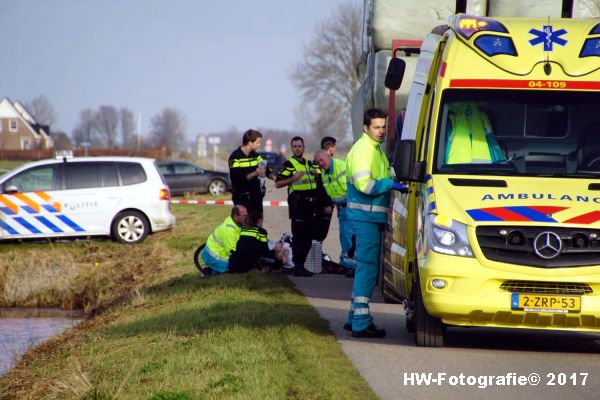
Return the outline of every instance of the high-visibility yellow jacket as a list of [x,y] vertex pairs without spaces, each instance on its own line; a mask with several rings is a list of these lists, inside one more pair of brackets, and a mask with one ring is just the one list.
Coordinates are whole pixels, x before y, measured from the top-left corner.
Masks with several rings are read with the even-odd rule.
[[311,167],[305,159],[303,164],[294,157],[290,157],[286,162],[283,168],[279,173],[279,179],[285,179],[289,178],[299,171],[305,172],[301,179],[292,183],[289,187],[289,192],[300,191],[298,192],[304,191],[315,190],[317,186],[314,178],[310,172]]
[[233,220],[229,215],[223,223],[218,226],[208,238],[206,243],[206,247],[214,257],[224,260],[229,260],[230,254],[235,248],[240,235],[241,229]]
[[466,163],[489,163],[505,159],[499,146],[494,137],[491,124],[487,114],[479,109],[475,103],[471,102],[459,102],[452,104],[449,108],[449,119],[446,151],[445,158],[445,163],[449,164]]
[[321,173],[323,183],[325,190],[335,205],[345,205],[347,201],[346,172],[346,163],[342,160],[332,158],[329,169]]
[[361,137],[352,147],[348,155],[346,162],[347,190],[347,217],[350,219],[384,224],[387,220],[387,213],[389,206],[390,191],[393,181],[390,176],[388,159],[381,150],[380,143],[374,140],[365,133]]

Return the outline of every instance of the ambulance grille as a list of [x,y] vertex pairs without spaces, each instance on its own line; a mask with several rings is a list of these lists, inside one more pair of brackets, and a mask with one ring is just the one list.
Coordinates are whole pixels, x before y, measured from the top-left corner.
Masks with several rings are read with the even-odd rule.
[[592,288],[588,284],[582,283],[556,282],[548,282],[526,281],[510,280],[501,284],[500,288],[513,293],[526,293],[545,294],[568,295],[582,295],[589,294],[593,292]]
[[[489,260],[512,264],[546,268],[561,268],[600,265],[600,229],[588,229],[553,227],[517,226],[481,226],[476,228],[477,240],[484,256]],[[546,232],[552,232],[560,237],[561,248],[558,254],[549,258],[543,258],[534,251],[534,243],[537,236]]]

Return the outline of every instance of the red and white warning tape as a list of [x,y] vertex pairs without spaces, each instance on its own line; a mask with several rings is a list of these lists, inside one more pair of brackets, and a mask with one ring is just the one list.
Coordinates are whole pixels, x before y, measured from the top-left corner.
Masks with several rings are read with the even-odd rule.
[[[227,205],[234,206],[233,201],[229,200],[170,200],[171,204],[184,204],[207,205]],[[263,201],[263,206],[282,207],[287,207],[288,205],[287,201]]]

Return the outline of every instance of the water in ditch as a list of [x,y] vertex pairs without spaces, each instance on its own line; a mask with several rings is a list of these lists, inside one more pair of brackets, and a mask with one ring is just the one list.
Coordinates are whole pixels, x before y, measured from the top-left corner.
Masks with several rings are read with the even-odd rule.
[[78,323],[82,313],[55,309],[14,309],[0,309],[0,376],[13,367],[16,362],[28,349],[41,343],[54,335],[62,333],[65,329],[73,327]]

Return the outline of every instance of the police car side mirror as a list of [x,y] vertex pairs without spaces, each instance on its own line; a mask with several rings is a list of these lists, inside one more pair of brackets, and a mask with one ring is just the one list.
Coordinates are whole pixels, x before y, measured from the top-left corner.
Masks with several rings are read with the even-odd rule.
[[6,193],[9,194],[14,194],[19,192],[18,187],[14,185],[9,185],[11,186],[6,187]]
[[384,83],[386,88],[393,90],[398,90],[401,85],[406,66],[406,62],[400,58],[392,58],[388,66]]
[[406,181],[423,182],[425,173],[425,162],[415,162],[416,154],[416,144],[414,140],[401,140],[396,143],[392,164],[396,178],[401,181]]

